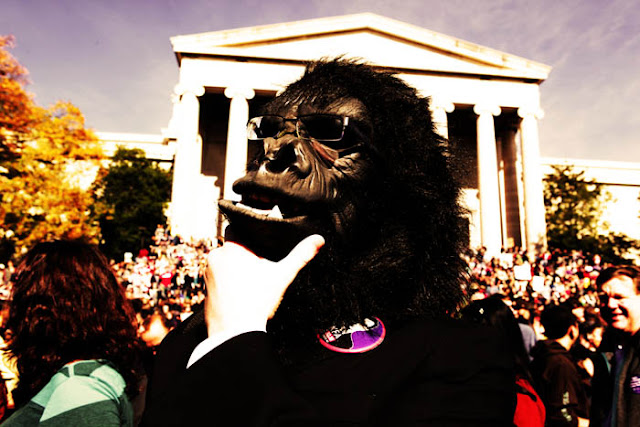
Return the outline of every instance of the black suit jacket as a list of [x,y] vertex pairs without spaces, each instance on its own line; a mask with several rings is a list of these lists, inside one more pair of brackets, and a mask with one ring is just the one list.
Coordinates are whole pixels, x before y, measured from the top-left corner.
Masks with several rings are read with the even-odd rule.
[[268,334],[258,332],[246,333],[223,343],[189,368],[185,369],[191,350],[207,336],[202,313],[198,313],[166,337],[158,354],[154,373],[150,382],[143,425],[296,426],[511,426],[515,404],[515,389],[512,363],[504,342],[493,330],[452,321],[416,321],[396,330],[388,330],[384,343],[369,352],[358,354],[343,354],[324,349],[321,360],[283,368],[274,357]]

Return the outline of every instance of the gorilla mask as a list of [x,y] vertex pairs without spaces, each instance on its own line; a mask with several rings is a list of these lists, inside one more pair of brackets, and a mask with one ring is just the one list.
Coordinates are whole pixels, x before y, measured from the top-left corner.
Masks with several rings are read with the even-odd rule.
[[309,64],[304,75],[268,104],[260,114],[248,122],[248,139],[262,147],[257,156],[247,167],[247,174],[234,183],[233,190],[242,196],[241,202],[220,201],[220,208],[230,221],[227,236],[266,258],[277,260],[285,255],[304,237],[316,233],[325,237],[326,245],[290,286],[268,330],[285,337],[308,334],[313,340],[317,331],[328,327],[348,325],[372,316],[382,318],[388,326],[411,318],[441,316],[454,311],[463,296],[460,286],[463,266],[460,258],[463,224],[458,203],[459,188],[451,172],[443,141],[433,130],[428,100],[393,75],[353,61],[339,59]]
[[260,255],[272,259],[280,259],[305,237],[318,232],[328,238],[339,238],[343,241],[348,238],[355,214],[354,193],[359,184],[369,183],[372,166],[371,126],[368,120],[366,109],[357,99],[341,99],[326,105],[310,99],[284,103],[278,98],[267,107],[264,114],[250,120],[247,130],[249,140],[264,145],[260,155],[248,165],[247,174],[234,183],[233,190],[242,196],[241,202],[220,201],[220,208],[231,221],[231,238],[246,245]]

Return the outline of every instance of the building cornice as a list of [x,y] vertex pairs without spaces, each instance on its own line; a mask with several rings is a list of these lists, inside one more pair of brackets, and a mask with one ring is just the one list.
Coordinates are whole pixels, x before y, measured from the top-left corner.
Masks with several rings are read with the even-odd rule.
[[253,27],[172,37],[171,42],[179,62],[186,56],[204,56],[234,58],[254,61],[285,60],[297,63],[305,62],[310,59],[295,55],[283,58],[280,52],[272,56],[264,55],[257,57],[250,54],[246,48],[262,45],[283,43],[294,40],[303,40],[349,33],[368,32],[396,40],[400,43],[408,43],[490,67],[491,71],[488,75],[525,79],[541,82],[547,78],[551,70],[550,66],[406,23],[370,13],[357,14]]

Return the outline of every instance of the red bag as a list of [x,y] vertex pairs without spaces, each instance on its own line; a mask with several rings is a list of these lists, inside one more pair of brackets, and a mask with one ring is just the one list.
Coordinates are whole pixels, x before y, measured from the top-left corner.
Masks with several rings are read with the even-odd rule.
[[513,422],[516,427],[544,427],[546,411],[543,403],[541,399],[527,380],[523,378],[516,379],[517,403]]

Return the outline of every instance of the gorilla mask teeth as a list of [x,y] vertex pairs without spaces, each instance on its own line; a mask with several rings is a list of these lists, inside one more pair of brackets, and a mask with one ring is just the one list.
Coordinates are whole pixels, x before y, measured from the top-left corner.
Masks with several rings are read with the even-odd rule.
[[280,209],[278,205],[275,205],[267,216],[271,218],[274,218],[283,219],[283,216]]
[[260,209],[249,206],[238,202],[236,206],[243,209],[248,210],[257,214],[265,216],[270,218],[274,218],[283,219],[283,216],[277,204],[272,209]]

